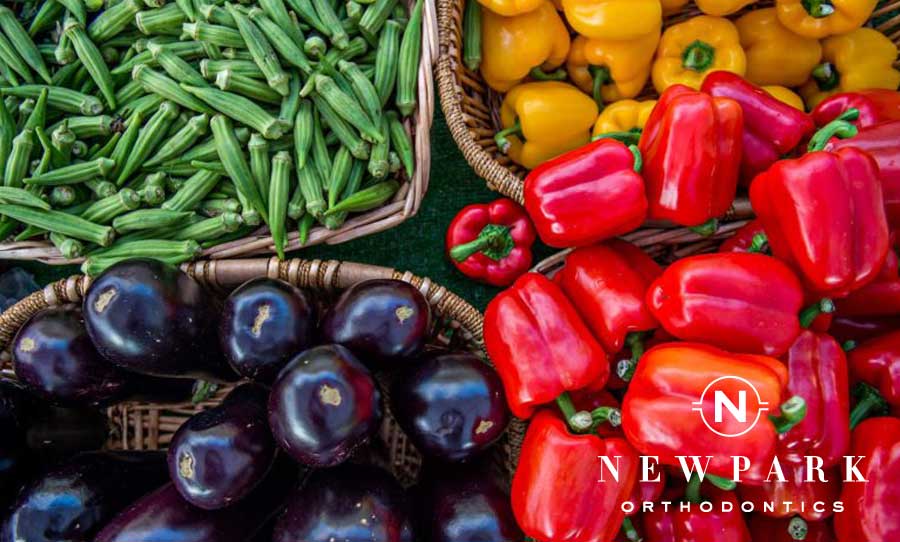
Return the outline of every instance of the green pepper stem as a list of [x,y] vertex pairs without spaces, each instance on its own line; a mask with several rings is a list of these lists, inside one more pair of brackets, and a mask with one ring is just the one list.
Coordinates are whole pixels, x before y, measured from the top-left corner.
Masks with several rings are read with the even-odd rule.
[[622,523],[621,529],[625,536],[627,540],[634,542],[640,542],[641,540],[630,518],[629,517],[625,517]]
[[804,309],[799,316],[800,326],[806,329],[810,327],[815,320],[817,318],[822,314],[832,314],[835,310],[835,306],[833,302],[830,298],[825,298]]
[[682,56],[682,63],[684,68],[702,73],[711,67],[715,58],[715,51],[714,47],[707,43],[697,39],[686,47]]
[[783,434],[787,432],[802,421],[805,417],[807,412],[807,406],[805,400],[799,396],[793,396],[780,406],[781,414],[777,416],[770,414],[769,418],[775,427],[777,434]]
[[874,414],[878,414],[886,412],[888,408],[886,401],[876,389],[870,385],[860,381],[854,388],[853,393],[858,402],[852,410],[850,414],[850,426],[851,430],[864,420]]
[[840,75],[835,66],[829,62],[825,62],[815,67],[812,72],[811,75],[817,86],[822,91],[828,91],[833,90],[839,86],[840,82]]
[[858,128],[849,122],[858,118],[859,113],[858,109],[851,108],[816,132],[812,137],[808,145],[808,151],[813,152],[822,150],[833,137],[844,139],[855,137],[858,133]]
[[831,0],[802,0],[802,4],[807,13],[814,18],[823,18],[833,14],[835,10]]
[[689,227],[690,230],[704,237],[711,237],[717,232],[718,228],[718,219],[712,218],[702,224],[695,226]]
[[469,242],[452,247],[450,251],[450,257],[457,262],[463,262],[475,253],[482,253],[493,260],[498,261],[508,256],[515,246],[509,227],[495,224],[487,224],[475,239]]
[[718,488],[726,491],[730,491],[735,489],[737,485],[733,480],[718,476],[710,474],[706,474],[705,477],[706,481]]
[[636,145],[629,145],[628,147],[632,154],[633,154],[634,160],[633,168],[636,173],[640,173],[643,166],[643,162],[641,153],[639,149]]
[[767,247],[768,241],[767,237],[765,233],[757,233],[752,238],[750,247],[747,250],[748,253],[765,253]]
[[530,77],[539,81],[561,81],[566,79],[567,73],[562,67],[552,72],[546,72],[540,67],[534,67],[529,73]]
[[191,400],[194,405],[199,404],[209,399],[218,389],[218,384],[204,380],[196,380],[193,388],[193,392]]
[[849,352],[856,348],[858,345],[856,341],[854,340],[846,340],[841,346],[842,350],[845,352]]
[[570,395],[566,392],[562,392],[556,399],[557,404],[564,416],[567,424],[570,430],[575,433],[583,433],[589,430],[593,424],[591,413],[584,411],[576,411]]
[[612,81],[609,68],[602,66],[593,66],[589,68],[589,70],[592,76],[592,95],[599,108],[602,110],[604,106],[604,100],[602,96],[602,87]]
[[700,504],[702,501],[702,497],[700,491],[702,481],[697,473],[693,473],[689,481],[685,490],[685,500],[694,504]]
[[792,539],[796,541],[805,541],[808,533],[808,526],[805,520],[799,516],[795,516],[790,521],[787,530]]
[[495,134],[494,139],[498,147],[502,153],[506,154],[511,146],[507,136],[514,135],[522,135],[522,128],[519,120],[517,119],[514,125],[499,131]]
[[626,145],[638,145],[641,136],[642,130],[637,128],[630,131],[622,131],[602,133],[592,137],[592,141],[596,141],[602,139],[614,139],[619,141]]

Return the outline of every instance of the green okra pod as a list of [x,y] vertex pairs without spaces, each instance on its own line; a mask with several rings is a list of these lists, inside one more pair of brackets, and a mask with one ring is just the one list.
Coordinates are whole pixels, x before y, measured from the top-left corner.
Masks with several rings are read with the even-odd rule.
[[19,22],[14,12],[10,9],[4,6],[0,6],[0,28],[21,57],[46,83],[50,83],[51,77],[40,51],[26,31]]
[[83,25],[86,24],[87,18],[87,12],[86,7],[82,0],[55,0],[64,6],[68,12],[74,19],[74,20]]
[[382,106],[379,95],[372,82],[368,77],[366,77],[357,65],[349,61],[341,60],[338,63],[338,69],[348,80],[356,97],[363,108],[371,119],[379,119],[382,114]]
[[349,43],[349,36],[342,26],[341,21],[334,9],[330,0],[310,0],[319,19],[328,31],[323,32],[338,49],[345,49]]
[[25,61],[19,54],[14,45],[0,32],[0,59],[13,71],[28,83],[33,83],[34,81],[31,70]]
[[263,219],[267,221],[267,210],[240,146],[230,119],[223,115],[215,115],[211,121],[212,130],[220,160],[234,183],[239,195],[246,199],[250,208],[258,213]]
[[101,43],[106,42],[124,31],[134,20],[135,16],[141,9],[141,3],[137,0],[124,0],[113,5],[109,6],[98,15],[88,26],[88,36],[96,43]]
[[205,59],[200,62],[200,71],[203,77],[208,80],[214,80],[219,72],[229,70],[237,74],[256,79],[264,79],[265,77],[263,73],[253,61],[243,60],[219,60]]
[[[195,241],[136,240],[115,247],[116,253],[100,254],[93,254],[85,260],[81,267],[83,273],[90,276],[98,275],[110,267],[126,259],[139,258],[152,258],[172,265],[176,265],[190,260],[198,256],[202,250],[199,244]],[[138,245],[138,243],[153,243],[146,245]],[[178,243],[172,246],[168,243]]]
[[57,211],[36,209],[17,205],[3,204],[0,208],[0,213],[14,220],[53,232],[57,232],[67,236],[83,240],[103,246],[107,246],[112,243],[115,234],[112,228],[96,224],[75,216]]
[[329,186],[327,182],[329,178],[332,165],[332,158],[325,139],[322,123],[322,119],[318,115],[314,118],[311,153],[313,161],[317,168],[319,178],[324,181],[322,187],[325,192]]
[[[365,171],[365,163],[360,160],[353,160],[346,185],[340,196],[339,201],[343,201],[357,192],[361,187]],[[324,216],[323,222],[326,228],[333,230],[340,228],[345,223],[348,213],[346,212],[341,212]]]
[[278,118],[286,130],[293,127],[295,118],[300,107],[301,97],[299,93],[301,86],[301,78],[297,71],[291,72],[291,79],[289,95],[282,100],[280,107]]
[[481,64],[482,58],[482,44],[481,40],[482,28],[482,13],[480,4],[476,1],[472,0],[466,2],[463,23],[463,60],[465,65],[474,72],[478,70]]
[[79,158],[86,158],[89,149],[87,145],[84,141],[76,140],[72,147],[72,156]]
[[222,163],[218,161],[211,162],[207,161],[195,161],[190,161],[190,165],[198,170],[205,170],[214,171],[223,174],[227,173]]
[[303,43],[304,37],[298,26],[291,17],[285,5],[283,0],[258,0],[258,4],[262,9],[268,19],[277,24],[281,31],[291,39],[294,43],[298,45]]
[[373,45],[378,42],[378,36],[390,16],[392,11],[397,3],[397,0],[377,0],[372,4],[368,6],[359,23],[359,30],[363,37]]
[[160,8],[138,12],[134,18],[134,24],[141,32],[147,35],[157,35],[162,34],[166,35],[179,36],[186,19],[185,15],[177,5],[173,3],[164,6]]
[[329,31],[328,27],[321,21],[316,12],[311,0],[287,0],[288,3],[300,19],[321,34],[326,35]]
[[319,173],[314,161],[309,161],[306,166],[297,170],[299,184],[306,202],[306,212],[315,217],[322,217],[326,207],[326,203],[322,191],[323,183],[320,179]]
[[298,240],[300,247],[305,246],[309,238],[310,231],[316,219],[312,214],[305,214],[300,220],[298,224]]
[[25,185],[48,186],[69,185],[82,183],[100,177],[106,177],[113,169],[116,163],[112,160],[107,158],[99,158],[93,161],[77,163],[24,179]]
[[81,218],[97,224],[108,224],[116,217],[136,209],[140,206],[141,199],[135,191],[129,188],[124,188],[115,193],[93,202],[90,206],[81,213]]
[[221,176],[218,172],[206,170],[200,170],[185,181],[184,185],[167,200],[162,204],[161,208],[176,211],[190,211],[196,208],[200,203],[215,187],[219,182]]
[[196,7],[193,0],[175,0],[175,3],[185,15],[188,20],[192,22],[197,21],[197,16]]
[[383,107],[392,94],[395,86],[399,58],[399,43],[401,27],[394,21],[389,21],[385,24],[378,43],[378,54],[375,61],[375,72],[373,84],[378,92]]
[[174,240],[189,240],[200,242],[216,239],[224,235],[238,230],[243,224],[243,220],[240,214],[233,212],[224,212],[216,216],[208,218],[174,231],[170,237]]
[[50,241],[57,249],[64,258],[70,259],[81,258],[84,254],[84,246],[82,242],[76,239],[73,239],[57,232],[50,232],[48,236]]
[[402,163],[408,177],[412,178],[414,167],[414,156],[411,138],[396,112],[390,111],[385,116],[388,123],[391,143],[392,148],[396,151]]
[[[91,160],[98,158],[109,158],[121,138],[123,134],[120,132],[115,132],[103,145],[99,145],[96,150],[92,149],[87,158]],[[62,164],[54,166],[60,168]]]
[[30,129],[44,128],[46,124],[48,94],[48,89],[44,88],[41,92],[32,109],[24,123],[23,128]]
[[[274,22],[259,9],[253,9],[248,14],[252,22],[254,22],[272,46],[284,60],[308,74],[312,73],[313,68],[301,46],[303,40],[298,41],[285,32],[282,27]],[[272,0],[278,2],[281,0]]]
[[396,82],[396,97],[395,102],[400,113],[404,116],[409,116],[415,108],[417,103],[417,81],[421,52],[423,0],[416,0],[416,4],[411,13],[409,21],[404,32],[400,46]]
[[159,165],[169,160],[177,157],[195,144],[200,137],[208,133],[209,121],[209,116],[205,114],[200,114],[189,119],[186,125],[164,142],[157,150],[154,156],[144,162],[143,167],[147,168]]
[[153,206],[158,206],[166,200],[166,192],[163,187],[154,185],[149,185],[142,188],[138,191],[141,200],[148,205]]
[[226,4],[226,8],[235,20],[240,34],[253,59],[266,76],[267,83],[282,96],[286,96],[289,89],[289,77],[281,66],[276,53],[265,36],[253,22],[244,14],[230,4]]
[[202,113],[212,114],[213,110],[204,101],[199,99],[177,82],[169,77],[142,64],[135,67],[132,73],[132,77],[141,83],[144,89],[148,92],[156,94],[165,99],[197,112]]
[[84,186],[88,188],[92,192],[99,198],[104,198],[114,194],[117,188],[114,184],[108,181],[97,179],[93,179],[84,182]]
[[138,209],[119,216],[113,219],[112,225],[116,232],[120,234],[140,230],[161,228],[177,224],[190,216],[191,212],[181,212],[164,209]]
[[61,121],[50,127],[50,132],[52,133],[66,123],[69,131],[74,135],[76,139],[86,139],[109,136],[113,130],[113,118],[107,115],[97,115],[95,116],[67,116]]
[[215,84],[220,90],[236,93],[258,102],[262,102],[270,104],[280,104],[283,98],[280,94],[264,83],[255,79],[235,74],[229,70],[225,70],[218,73],[215,80]]
[[51,165],[55,168],[59,168],[71,163],[73,148],[77,140],[77,136],[69,127],[67,119],[64,119],[59,125],[54,127],[50,135],[52,145],[56,151],[57,161]]
[[304,99],[300,101],[298,110],[294,120],[293,135],[295,154],[294,156],[297,167],[301,168],[305,167],[312,144],[315,130],[315,113],[313,109],[313,105],[310,100]]
[[212,88],[195,87],[183,85],[186,90],[205,102],[221,114],[231,118],[255,130],[268,139],[277,139],[283,136],[283,129],[278,120],[252,101],[239,95]]
[[258,134],[252,134],[248,144],[248,148],[250,159],[250,167],[252,175],[264,202],[267,201],[269,190],[269,181],[271,176],[269,155],[270,149],[268,141]]
[[205,86],[206,82],[202,75],[185,60],[166,48],[162,45],[151,42],[147,47],[159,65],[174,81],[181,83],[181,82],[197,86]]
[[315,35],[306,39],[303,46],[303,49],[306,54],[314,59],[318,59],[323,58],[327,50],[327,45],[323,39],[319,36]]
[[331,108],[327,101],[317,95],[313,95],[312,98],[322,122],[329,127],[341,143],[348,148],[354,157],[365,160],[369,158],[370,151],[370,147],[368,143],[362,140],[356,130],[351,126]]
[[16,87],[7,87],[0,89],[0,93],[6,96],[15,96],[21,98],[27,98],[36,99],[44,89],[48,89],[48,104],[51,108],[60,110],[70,114],[95,115],[101,114],[105,108],[98,98],[70,89],[61,87],[42,85],[21,85]]
[[65,33],[61,34],[58,42],[53,52],[53,58],[55,62],[61,65],[66,65],[71,63],[78,59],[70,40]]
[[4,172],[10,154],[12,149],[13,140],[17,133],[15,120],[9,111],[4,101],[0,99],[0,173]]
[[117,106],[114,85],[109,68],[100,51],[88,35],[82,23],[68,21],[64,28],[64,33],[73,45],[77,56],[93,79],[110,108],[114,110]]
[[383,137],[378,128],[363,110],[356,99],[346,93],[337,86],[332,78],[325,75],[314,75],[316,93],[320,96],[346,121],[360,131],[363,138],[371,142],[383,142]]
[[0,203],[13,204],[40,209],[49,210],[51,206],[40,197],[26,190],[20,188],[4,186],[0,188]]
[[[162,44],[164,48],[184,59],[191,59],[206,54],[206,44],[198,41],[189,41],[169,43],[164,41],[157,37],[147,43],[153,42]],[[150,66],[155,66],[157,62],[153,59],[152,54],[149,50],[146,50],[136,55],[126,62],[123,62],[111,70],[112,75],[116,76],[131,73],[135,66],[142,64]]]
[[138,133],[133,146],[125,159],[125,163],[118,172],[115,185],[122,186],[128,178],[140,168],[146,158],[152,154],[162,141],[170,125],[179,114],[179,107],[174,102],[164,102]]
[[242,37],[237,29],[226,26],[218,25],[214,25],[202,22],[182,24],[182,31],[186,35],[197,41],[211,43],[220,47],[226,47],[245,48],[246,46]]
[[78,191],[72,186],[58,186],[52,188],[48,197],[49,202],[52,207],[67,207],[73,205],[78,199]]
[[242,207],[239,201],[233,198],[228,198],[226,199],[210,199],[201,201],[197,209],[200,214],[209,217],[217,216],[225,212],[232,212],[241,213]]
[[28,31],[29,36],[33,37],[45,30],[54,26],[57,21],[63,16],[65,9],[63,5],[53,0],[44,1],[32,19]]
[[329,178],[328,199],[328,208],[333,207],[339,200],[347,183],[352,165],[355,160],[346,147],[341,146],[335,154],[335,156]]
[[124,104],[132,101],[146,94],[140,82],[131,79],[124,85],[118,88],[116,94],[116,100],[118,104]]
[[211,4],[201,4],[198,11],[199,15],[206,23],[236,28],[236,23],[233,18],[227,10],[219,5]]
[[298,220],[306,213],[306,204],[301,187],[297,184],[294,188],[292,197],[288,203],[287,210],[287,216],[293,220]]
[[286,240],[286,225],[288,200],[290,192],[292,160],[289,153],[285,151],[280,151],[272,158],[271,167],[271,176],[269,186],[268,202],[269,226],[278,258],[283,260]]
[[327,216],[343,212],[351,213],[356,212],[363,212],[380,207],[386,203],[399,189],[399,183],[393,180],[388,180],[379,182],[361,190],[341,201],[336,205],[328,210],[325,214]]
[[139,134],[143,121],[143,114],[137,113],[126,120],[126,128],[111,154],[110,158],[115,162],[116,166],[110,178],[118,178],[119,173],[121,172]]
[[29,160],[31,153],[34,148],[34,130],[30,129],[25,129],[16,136],[12,142],[12,147],[4,172],[4,186],[11,187],[21,187],[23,180],[27,174],[30,160]]
[[381,122],[380,130],[384,137],[384,139],[381,143],[377,143],[372,146],[370,157],[368,164],[368,171],[375,179],[382,179],[387,176],[389,169],[389,152],[390,148],[389,129],[388,121],[382,117]]

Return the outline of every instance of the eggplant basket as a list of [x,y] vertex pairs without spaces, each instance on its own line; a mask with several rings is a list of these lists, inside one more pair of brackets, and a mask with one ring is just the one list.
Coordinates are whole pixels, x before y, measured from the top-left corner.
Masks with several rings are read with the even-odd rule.
[[[321,243],[336,244],[388,229],[415,215],[429,185],[430,135],[434,106],[432,63],[436,50],[436,14],[433,0],[350,2],[351,10],[325,2],[173,2],[129,0],[122,2],[9,2],[0,7],[0,43],[15,44],[0,63],[0,171],[4,176],[0,258],[37,261],[55,265],[78,263],[93,255],[123,253],[167,259],[168,263],[282,253]],[[149,240],[165,241],[168,249],[153,248]]]

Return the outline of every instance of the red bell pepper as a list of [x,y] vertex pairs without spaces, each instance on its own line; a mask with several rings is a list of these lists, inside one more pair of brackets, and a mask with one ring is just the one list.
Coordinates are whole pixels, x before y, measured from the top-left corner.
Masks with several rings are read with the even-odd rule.
[[624,437],[621,427],[621,406],[619,400],[606,390],[592,390],[588,388],[581,388],[583,389],[573,391],[569,394],[574,407],[578,411],[586,411],[591,412],[603,408],[613,411],[606,415],[608,423],[598,423],[594,428],[594,432],[602,437]]
[[822,520],[834,514],[833,503],[839,500],[841,489],[841,473],[839,468],[833,468],[824,471],[827,482],[821,482],[814,472],[811,481],[807,481],[805,465],[783,463],[781,467],[787,481],[781,482],[774,478],[760,485],[742,484],[738,486],[739,495],[744,501],[753,503],[756,513],[777,518],[791,517],[797,515],[810,522]]
[[741,176],[743,182],[748,186],[755,176],[792,151],[815,131],[815,125],[809,115],[777,99],[759,87],[747,81],[737,74],[725,71],[717,71],[707,75],[700,90],[716,97],[733,99],[739,103],[743,113],[743,124]]
[[754,514],[750,521],[750,530],[753,540],[765,542],[835,542],[835,537],[830,521],[806,521],[799,517],[787,518],[773,518],[759,514]]
[[846,148],[831,152],[820,150],[834,134],[851,133],[855,128],[843,120],[837,120],[816,134],[810,144],[810,153],[798,159],[780,161],[756,178],[750,188],[751,203],[765,229],[773,254],[792,265],[811,290],[818,295],[843,296],[875,279],[882,267],[889,247],[889,235],[877,165],[867,153],[854,148]]
[[565,391],[587,387],[593,383],[601,386],[607,379],[609,370],[606,354],[559,287],[541,274],[527,273],[521,277],[508,289],[496,296],[487,307],[484,320],[484,334],[485,346],[503,382],[511,410],[518,418],[529,418],[537,406],[554,400]]
[[466,206],[454,218],[447,229],[446,240],[447,254],[456,267],[468,277],[496,286],[508,286],[529,269],[532,261],[531,247],[537,237],[534,228],[524,209],[512,200],[502,198],[486,204],[474,204]]
[[[604,438],[591,434],[572,434],[559,416],[549,410],[542,410],[535,415],[528,428],[522,447],[518,465],[512,483],[511,497],[513,512],[519,525],[527,536],[545,541],[562,542],[609,542],[620,529],[625,516],[620,504],[631,494],[639,468],[639,458],[628,442],[620,438]],[[618,469],[618,481],[599,458],[605,455]]]
[[787,366],[789,377],[787,389],[789,395],[802,397],[806,403],[807,410],[805,418],[789,431],[779,436],[779,456],[790,462],[803,463],[806,456],[820,456],[825,467],[831,467],[839,463],[848,450],[850,433],[849,408],[850,401],[849,392],[847,360],[840,344],[827,334],[804,330],[790,348],[784,359]]
[[765,233],[761,223],[757,218],[750,221],[739,229],[730,237],[721,244],[718,251],[721,252],[739,252],[768,253],[768,248]]
[[871,89],[835,94],[820,102],[812,112],[812,116],[817,126],[825,126],[852,108],[859,110],[859,117],[852,122],[859,127],[871,126],[882,122],[900,120],[900,93],[894,90],[878,89]]
[[692,256],[680,259],[668,267],[647,291],[647,303],[651,312],[668,332],[681,339],[708,343],[731,351],[779,356],[789,348],[800,332],[801,323],[799,318],[804,296],[801,284],[789,267],[770,256],[746,253],[717,253]]
[[660,468],[656,471],[659,475],[659,481],[646,481],[640,480],[636,483],[631,495],[627,500],[633,505],[633,510],[625,515],[632,517],[640,513],[645,502],[655,503],[660,500],[666,487],[666,482],[667,478],[664,470]]
[[900,316],[882,317],[851,317],[839,316],[834,318],[828,332],[843,345],[844,343],[856,344],[900,328]]
[[850,374],[854,381],[860,381],[877,388],[884,400],[894,408],[900,408],[900,329],[864,342],[848,352],[848,359]]
[[[654,507],[653,511],[646,512],[642,515],[644,531],[644,542],[751,542],[750,535],[737,501],[733,493],[710,488],[706,489],[703,496],[712,503],[712,511],[704,512],[698,508],[702,498],[699,492],[699,485],[692,481],[688,486],[685,497],[691,504],[690,510],[683,510],[678,502],[671,504],[668,511],[661,507]],[[723,511],[723,502],[731,505],[730,511]]]
[[[895,250],[891,249],[887,254],[885,261],[880,272],[874,281],[850,293],[847,297],[835,301],[837,316],[846,317],[889,316],[900,315],[900,275],[898,275],[898,268],[900,261]],[[892,240],[896,236],[892,234]]]
[[565,266],[557,275],[558,283],[584,320],[609,353],[619,352],[625,345],[627,336],[629,346],[634,348],[641,332],[655,329],[659,325],[645,304],[646,291],[651,282],[662,273],[661,267],[639,248],[622,240],[611,240],[601,244],[576,249],[566,257]]
[[524,183],[524,204],[535,225],[541,239],[545,244],[558,248],[586,245],[627,233],[639,227],[646,220],[648,204],[643,180],[639,173],[641,169],[640,157],[636,147],[628,147],[614,139],[601,139],[543,163],[528,174]]
[[900,419],[889,417],[867,419],[852,432],[851,455],[863,457],[857,468],[867,482],[845,481],[840,500],[844,503],[845,511],[835,515],[834,525],[838,540],[842,542],[895,542],[900,539]]
[[[787,431],[803,417],[803,399],[793,398],[782,404],[788,376],[786,367],[779,360],[765,356],[729,353],[708,345],[693,343],[670,343],[649,349],[641,359],[624,399],[622,408],[623,428],[628,439],[643,455],[659,456],[659,464],[680,466],[677,456],[712,456],[706,473],[731,478],[734,470],[732,456],[743,456],[749,459],[750,469],[742,473],[741,479],[750,482],[764,480],[776,452],[778,433]],[[770,410],[771,418],[762,417],[752,427],[733,416],[722,416],[721,421],[714,424],[714,401],[709,393],[700,405],[703,414],[694,411],[695,404],[714,381],[723,382],[717,389],[723,392],[735,406],[739,403],[739,392],[742,388],[729,378],[738,377],[750,383]],[[747,413],[760,412],[761,406],[752,392],[745,395]],[[720,433],[735,436],[726,438],[714,432],[705,424],[704,419]],[[775,416],[779,404],[782,415]]]
[[742,145],[743,117],[739,103],[729,98],[719,98],[695,91],[683,85],[673,85],[663,93],[648,119],[639,144],[644,163],[643,171],[649,203],[649,217],[653,219],[665,219],[684,226],[707,226],[711,220],[726,214],[733,201],[737,185]]

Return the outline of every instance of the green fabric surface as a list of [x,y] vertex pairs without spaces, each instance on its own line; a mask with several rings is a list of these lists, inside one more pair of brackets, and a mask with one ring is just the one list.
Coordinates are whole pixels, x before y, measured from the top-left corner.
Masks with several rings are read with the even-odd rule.
[[[458,211],[466,204],[491,201],[500,196],[486,188],[484,181],[477,176],[465,160],[451,136],[439,106],[436,112],[431,136],[432,148],[430,185],[418,214],[397,227],[380,233],[333,246],[318,245],[290,253],[295,257],[344,260],[386,266],[428,277],[466,299],[480,310],[484,310],[487,303],[500,290],[470,280],[456,270],[444,255],[444,237],[447,226]],[[32,262],[25,262],[21,266],[34,274],[38,283],[42,285],[80,272],[73,266],[48,266]],[[535,263],[552,253],[552,249],[536,246]]]

